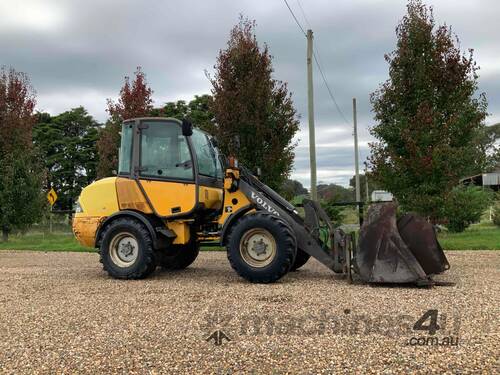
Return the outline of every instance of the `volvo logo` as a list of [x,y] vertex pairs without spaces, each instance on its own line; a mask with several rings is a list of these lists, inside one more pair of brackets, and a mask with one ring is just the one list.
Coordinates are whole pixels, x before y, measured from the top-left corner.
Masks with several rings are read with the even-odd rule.
[[265,210],[272,214],[277,215],[275,216],[280,216],[277,210],[275,209],[262,199],[259,195],[252,191],[251,194],[251,198]]

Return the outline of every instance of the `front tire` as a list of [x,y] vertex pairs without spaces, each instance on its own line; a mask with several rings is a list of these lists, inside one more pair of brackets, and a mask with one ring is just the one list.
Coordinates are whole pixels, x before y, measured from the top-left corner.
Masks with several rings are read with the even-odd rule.
[[272,215],[257,213],[243,216],[233,227],[229,235],[227,246],[227,255],[232,268],[242,277],[251,282],[258,283],[269,283],[274,282],[281,278],[290,270],[296,255],[296,241],[293,232],[283,221]]
[[120,279],[141,279],[150,275],[156,269],[156,261],[150,233],[144,225],[135,219],[129,218],[118,218],[106,226],[103,232],[99,251],[100,257],[100,261],[103,265],[103,269],[112,277]]

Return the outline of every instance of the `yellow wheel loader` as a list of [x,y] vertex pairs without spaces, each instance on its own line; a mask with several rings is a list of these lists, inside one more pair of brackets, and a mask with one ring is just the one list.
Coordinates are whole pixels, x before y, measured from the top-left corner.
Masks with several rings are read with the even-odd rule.
[[449,266],[432,230],[426,222],[414,216],[405,217],[403,224],[396,220],[395,205],[386,204],[369,211],[367,223],[361,230],[359,246],[355,246],[353,238],[333,226],[326,214],[316,202],[304,199],[305,219],[300,216],[295,207],[262,182],[234,159],[220,156],[214,139],[188,122],[170,118],[140,118],[124,121],[122,128],[117,176],[99,180],[84,188],[77,202],[73,222],[73,232],[82,245],[98,248],[104,270],[114,278],[137,279],[147,277],[159,266],[169,270],[186,268],[197,258],[200,243],[215,241],[226,247],[228,259],[233,269],[242,277],[252,282],[267,283],[273,282],[305,264],[311,256],[333,271],[351,276],[351,270],[366,282],[414,282],[428,285],[432,283],[431,275],[445,271]]

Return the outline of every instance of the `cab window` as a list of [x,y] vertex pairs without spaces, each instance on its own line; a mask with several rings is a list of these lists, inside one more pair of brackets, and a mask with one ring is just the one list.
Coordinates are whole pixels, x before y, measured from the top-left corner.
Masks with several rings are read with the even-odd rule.
[[118,170],[119,174],[130,174],[130,169],[132,154],[132,143],[133,127],[133,123],[125,123],[122,125],[121,140],[121,145],[119,151],[119,166]]
[[191,139],[197,158],[199,174],[211,177],[218,178],[222,178],[222,171],[217,151],[212,145],[210,141],[208,136],[203,132],[197,129],[193,129],[193,133]]
[[148,121],[143,123],[147,127],[141,130],[140,171],[140,175],[145,177],[160,178],[183,179],[190,180],[194,180],[193,165],[186,139],[182,134],[181,128],[177,123],[173,122]]

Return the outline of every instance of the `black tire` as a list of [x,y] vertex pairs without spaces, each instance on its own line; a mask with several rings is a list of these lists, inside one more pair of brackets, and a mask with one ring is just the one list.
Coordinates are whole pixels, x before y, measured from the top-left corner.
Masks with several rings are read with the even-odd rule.
[[[285,275],[290,270],[296,255],[296,241],[293,233],[289,226],[275,216],[259,213],[246,215],[234,224],[228,237],[227,246],[227,256],[232,267],[240,276],[253,283],[271,283],[276,281]],[[249,263],[240,249],[240,244],[251,231],[263,231],[266,235],[270,235],[274,241],[274,246],[271,246],[274,255],[264,261],[262,266],[256,266]],[[264,244],[264,253],[267,253],[267,245]]]
[[177,270],[184,269],[191,265],[195,260],[199,253],[199,243],[195,242],[191,242],[184,245],[172,245],[167,249],[163,250],[158,257],[158,265],[166,270]]
[[310,255],[304,251],[300,249],[297,249],[297,254],[294,262],[291,268],[291,271],[295,271],[307,263],[307,262],[310,258]]
[[[99,252],[100,256],[100,261],[103,265],[103,269],[112,277],[120,279],[141,279],[150,275],[156,269],[156,264],[155,253],[152,244],[152,239],[150,234],[146,227],[141,223],[133,218],[123,217],[113,221],[104,228]],[[119,248],[121,241],[126,241],[128,237],[136,240],[132,246],[130,243],[131,239],[125,246],[130,246],[134,250],[137,243],[137,254],[134,260],[128,263],[121,258]],[[115,241],[119,241],[117,245]]]

